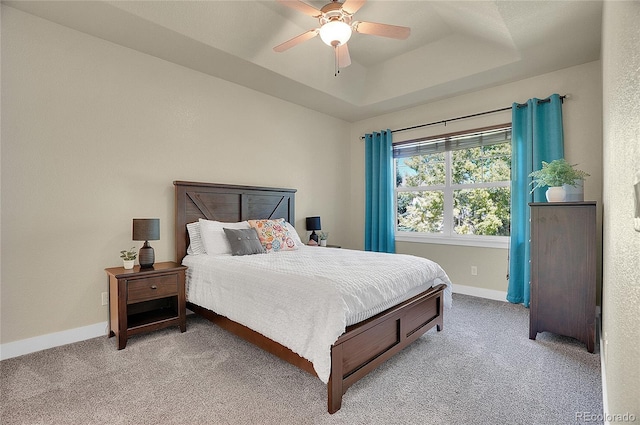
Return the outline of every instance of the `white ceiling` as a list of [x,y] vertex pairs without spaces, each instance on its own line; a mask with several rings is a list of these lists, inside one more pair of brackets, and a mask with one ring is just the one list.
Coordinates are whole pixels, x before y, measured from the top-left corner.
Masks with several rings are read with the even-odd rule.
[[[355,15],[355,19],[411,27],[412,33],[406,41],[354,33],[348,44],[353,64],[334,77],[334,52],[317,37],[282,53],[274,53],[273,47],[318,25],[317,20],[273,1],[238,0],[232,1],[49,1],[2,1],[7,5],[101,38],[349,121],[354,121],[596,60],[600,57],[602,2],[581,0],[563,1],[433,1],[369,0]],[[308,0],[310,5],[320,9],[327,1]]]

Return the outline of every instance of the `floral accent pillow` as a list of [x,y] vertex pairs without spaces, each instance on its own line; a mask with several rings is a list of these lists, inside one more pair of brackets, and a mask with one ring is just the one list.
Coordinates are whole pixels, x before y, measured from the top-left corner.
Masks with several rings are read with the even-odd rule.
[[274,252],[298,249],[294,240],[291,236],[286,225],[285,219],[267,219],[263,220],[248,220],[250,226],[256,229],[260,241],[267,253]]

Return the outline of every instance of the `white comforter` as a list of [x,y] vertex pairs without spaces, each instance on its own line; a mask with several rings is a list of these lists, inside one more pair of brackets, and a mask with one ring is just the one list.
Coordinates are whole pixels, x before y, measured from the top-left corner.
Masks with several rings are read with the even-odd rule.
[[406,298],[406,293],[417,293],[421,287],[446,283],[445,307],[451,306],[451,282],[442,268],[435,262],[422,258],[408,255],[376,253],[351,250],[302,246],[299,250],[247,256],[230,256],[188,255],[182,262],[187,266],[187,300],[238,322],[289,348],[312,363],[318,376],[324,383],[328,383],[331,362],[330,355],[331,346],[344,331],[347,325],[367,318]]

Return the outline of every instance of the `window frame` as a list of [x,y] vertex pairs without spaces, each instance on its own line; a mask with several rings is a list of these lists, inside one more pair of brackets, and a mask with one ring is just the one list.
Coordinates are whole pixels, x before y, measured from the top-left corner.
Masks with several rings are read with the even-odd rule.
[[[427,186],[409,187],[400,188],[394,183],[395,240],[401,242],[440,244],[508,249],[510,236],[462,235],[456,234],[453,227],[453,194],[457,190],[483,188],[510,187],[512,180],[499,182],[462,184],[453,184],[453,150],[445,150],[444,154],[445,166],[445,183]],[[444,200],[443,209],[443,233],[410,232],[398,230],[398,192],[422,192],[424,191],[442,191]],[[426,141],[440,139],[500,129],[511,129],[513,124],[507,123],[500,125],[481,128],[425,138],[420,140]],[[397,158],[394,158],[394,182],[397,172]],[[414,143],[419,141],[398,142],[398,145],[409,142]]]

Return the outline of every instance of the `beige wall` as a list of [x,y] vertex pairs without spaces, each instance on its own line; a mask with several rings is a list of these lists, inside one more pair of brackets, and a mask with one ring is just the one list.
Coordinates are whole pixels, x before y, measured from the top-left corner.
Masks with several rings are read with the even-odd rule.
[[[591,175],[585,183],[585,200],[597,200],[601,206],[602,176],[602,126],[601,76],[600,61],[590,63],[464,95],[355,123],[351,131],[351,198],[353,202],[350,218],[350,240],[355,248],[361,248],[363,243],[364,191],[364,143],[359,139],[365,133],[388,128],[395,129],[413,126],[510,106],[514,102],[523,102],[532,97],[543,98],[554,93],[563,95],[570,94],[570,99],[565,101],[563,112],[565,144],[565,157],[572,163],[576,163]],[[444,245],[432,245],[398,242],[397,252],[426,256],[442,264],[454,284],[502,291],[506,291],[507,249],[456,247]],[[394,134],[394,141],[405,140],[511,122],[511,112],[507,111],[449,123]],[[478,266],[478,276],[471,276],[471,265]]]
[[605,2],[603,24],[603,37],[602,56],[603,76],[604,180],[603,293],[602,318],[604,345],[604,371],[606,378],[606,395],[609,415],[634,415],[636,421],[640,420],[640,233],[635,231],[633,223],[634,213],[633,186],[635,173],[640,172],[640,28],[640,2]]
[[[438,244],[398,242],[396,252],[415,255],[436,261],[446,271],[454,285],[454,291],[461,291],[458,285],[495,291],[506,292],[507,288],[507,282],[506,277],[508,270],[507,250],[499,248],[484,248]],[[494,298],[495,293],[483,292],[479,295]],[[471,266],[477,267],[477,275],[471,275]],[[466,288],[461,292],[476,295],[473,291]],[[501,295],[499,300],[505,300]]]
[[106,321],[108,308],[101,306],[101,292],[107,290],[104,268],[120,265],[119,251],[141,243],[131,241],[131,221],[133,217],[160,217],[162,239],[153,243],[157,261],[174,260],[173,222],[174,218],[173,180],[186,180],[298,188],[296,228],[304,235],[304,216],[320,215],[333,243],[345,244],[346,223],[342,215],[348,200],[349,159],[344,148],[350,134],[348,123],[48,22],[2,5],[2,106],[1,211],[2,216],[1,343],[9,342]]

